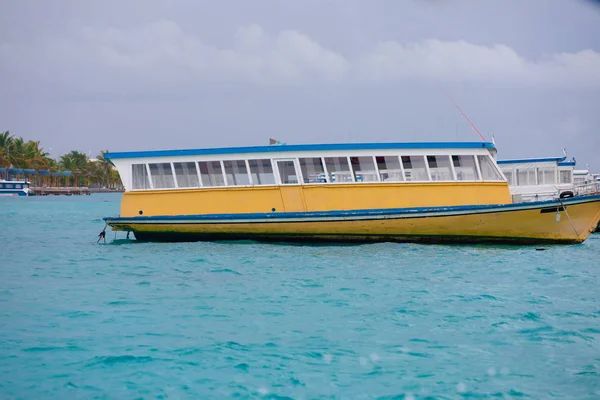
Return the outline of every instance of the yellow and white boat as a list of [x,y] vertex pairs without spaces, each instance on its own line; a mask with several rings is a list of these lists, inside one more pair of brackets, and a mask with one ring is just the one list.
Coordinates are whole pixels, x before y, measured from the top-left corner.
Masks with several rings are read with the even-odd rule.
[[460,142],[456,143],[381,143],[292,145],[110,153],[106,155],[119,171],[125,188],[119,216],[104,219],[113,230],[131,231],[139,241],[159,241],[237,240],[374,242],[379,241],[420,242],[499,242],[528,244],[545,243],[582,243],[600,221],[600,196],[583,196],[539,202],[513,203],[507,181],[496,162],[496,147],[490,142]]

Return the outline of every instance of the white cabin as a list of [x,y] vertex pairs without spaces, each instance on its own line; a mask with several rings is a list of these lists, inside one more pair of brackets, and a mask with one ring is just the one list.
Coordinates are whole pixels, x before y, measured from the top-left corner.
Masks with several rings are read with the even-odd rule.
[[574,182],[575,190],[578,195],[594,194],[600,192],[600,174],[594,174],[589,172],[586,168],[585,170],[574,170]]
[[539,158],[500,160],[496,162],[505,176],[509,184],[511,194],[514,202],[529,201],[539,201],[556,199],[563,193],[568,192],[575,193],[574,176],[574,172],[575,161],[566,161],[566,157],[551,157],[549,158]]

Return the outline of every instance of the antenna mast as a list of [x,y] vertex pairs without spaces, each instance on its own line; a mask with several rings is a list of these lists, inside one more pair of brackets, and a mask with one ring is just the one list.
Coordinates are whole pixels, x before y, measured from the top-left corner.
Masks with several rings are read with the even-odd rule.
[[483,141],[486,141],[486,139],[471,121],[458,105],[450,96],[444,89],[441,89],[446,95],[448,98],[460,112],[473,128],[479,135]]

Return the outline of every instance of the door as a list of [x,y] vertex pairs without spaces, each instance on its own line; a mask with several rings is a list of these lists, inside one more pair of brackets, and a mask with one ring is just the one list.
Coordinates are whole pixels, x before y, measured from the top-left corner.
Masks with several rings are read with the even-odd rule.
[[299,170],[294,159],[277,159],[276,162],[281,196],[285,212],[299,212],[306,211],[303,198],[302,187],[300,184],[300,177],[298,173]]

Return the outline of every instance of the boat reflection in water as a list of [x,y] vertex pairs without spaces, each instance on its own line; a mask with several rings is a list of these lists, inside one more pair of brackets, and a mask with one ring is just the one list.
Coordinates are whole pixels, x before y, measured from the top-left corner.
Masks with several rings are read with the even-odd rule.
[[600,218],[600,196],[593,195],[543,201],[513,202],[507,181],[497,164],[495,145],[485,142],[460,142],[456,143],[380,143],[293,145],[110,153],[105,156],[117,167],[126,188],[119,217],[106,217],[105,222],[114,230],[131,231],[139,241],[248,240],[328,242],[373,242],[384,241],[445,243],[449,242],[470,243],[488,242],[529,244],[546,243],[582,243],[596,227]]

